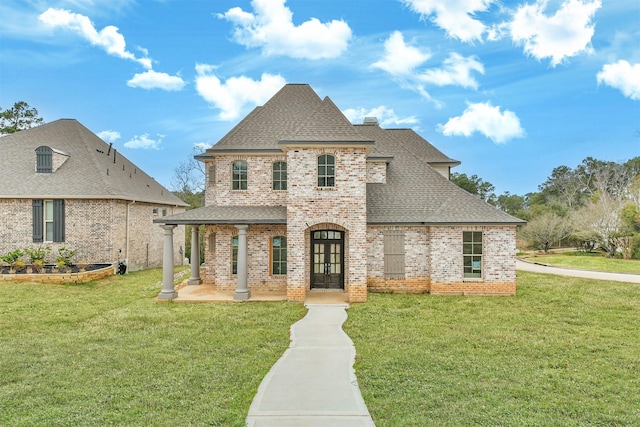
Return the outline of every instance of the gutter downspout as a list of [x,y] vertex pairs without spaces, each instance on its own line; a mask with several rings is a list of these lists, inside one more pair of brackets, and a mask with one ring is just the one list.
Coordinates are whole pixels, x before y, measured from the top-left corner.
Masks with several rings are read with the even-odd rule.
[[125,263],[127,267],[126,273],[128,274],[129,270],[129,242],[130,216],[129,212],[131,207],[137,202],[134,200],[127,204],[126,221],[126,233],[125,252],[126,250],[125,259]]

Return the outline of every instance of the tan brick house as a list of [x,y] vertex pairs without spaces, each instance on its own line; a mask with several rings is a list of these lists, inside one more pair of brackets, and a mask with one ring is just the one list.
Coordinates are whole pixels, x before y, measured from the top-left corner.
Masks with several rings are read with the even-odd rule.
[[[168,239],[173,225],[205,225],[205,274],[193,267],[190,284],[210,283],[220,290],[235,290],[235,299],[248,299],[252,290],[285,291],[289,300],[301,301],[310,289],[328,289],[347,293],[350,302],[366,301],[367,291],[454,294],[514,294],[516,290],[515,257],[516,226],[524,222],[498,210],[449,181],[450,168],[459,165],[410,129],[382,129],[373,117],[358,125],[351,124],[329,98],[321,99],[307,84],[288,84],[262,106],[256,108],[215,145],[196,158],[205,163],[208,172],[205,207],[157,220],[165,226]],[[175,294],[168,270],[161,298],[173,298]]]
[[[77,121],[69,119],[63,119],[0,138],[0,254],[17,249],[33,248],[43,245],[51,246],[54,252],[61,246],[77,251],[75,261],[85,260],[91,263],[111,263],[125,260],[130,270],[161,266],[163,262],[163,232],[152,220],[183,212],[187,205]],[[184,247],[184,227],[175,242],[173,263],[180,264],[180,247]]]

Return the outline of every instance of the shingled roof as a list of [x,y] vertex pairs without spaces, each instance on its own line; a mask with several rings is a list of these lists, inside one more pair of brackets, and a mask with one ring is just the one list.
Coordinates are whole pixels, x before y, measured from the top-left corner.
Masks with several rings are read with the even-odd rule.
[[[176,206],[189,206],[178,198],[77,121],[72,119],[62,119],[0,138],[0,183],[0,198],[49,198],[118,199]],[[47,146],[56,152],[65,154],[68,158],[54,173],[36,173],[36,147]]]
[[[369,160],[388,161],[386,183],[367,184],[367,224],[423,224],[427,225],[466,224],[495,224],[516,225],[524,222],[499,210],[460,188],[444,177],[430,165],[445,165],[454,166],[461,163],[448,157],[411,129],[383,129],[376,123],[352,125],[329,98],[320,99],[308,84],[287,84],[263,106],[256,108],[215,145],[197,159],[204,159],[220,155],[246,152],[283,153],[283,145],[332,145],[336,144],[371,145]],[[236,206],[232,207],[206,207],[158,220],[158,222],[189,221],[196,223],[248,223],[263,222],[269,218],[276,223],[282,223],[284,211],[270,210],[254,206]],[[265,209],[265,215],[258,214],[259,209]]]

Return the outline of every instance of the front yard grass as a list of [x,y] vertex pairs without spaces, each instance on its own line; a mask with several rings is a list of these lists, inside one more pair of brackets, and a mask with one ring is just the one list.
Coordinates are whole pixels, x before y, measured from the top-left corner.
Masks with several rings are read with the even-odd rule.
[[589,253],[583,252],[564,252],[560,253],[540,254],[534,256],[525,258],[526,260],[561,267],[581,269],[597,271],[624,273],[640,274],[640,260],[633,260],[615,259],[609,258],[601,252],[593,252]]
[[18,284],[3,282],[0,287],[0,426],[106,426],[111,425],[144,426],[243,426],[249,406],[264,376],[289,345],[289,327],[307,312],[302,305],[283,302],[266,303],[216,304],[162,303],[154,299],[160,289],[161,270],[149,270],[80,285]]
[[615,426],[640,425],[640,285],[518,272],[518,294],[514,297],[476,297],[370,294],[368,302],[349,307],[345,331],[353,340],[357,350],[356,373],[363,396],[377,426],[542,426]]

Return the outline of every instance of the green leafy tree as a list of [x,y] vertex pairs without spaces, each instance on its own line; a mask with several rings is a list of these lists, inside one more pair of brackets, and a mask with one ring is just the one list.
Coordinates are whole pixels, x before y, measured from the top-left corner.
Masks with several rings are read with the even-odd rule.
[[0,107],[0,134],[4,135],[14,133],[40,125],[44,123],[44,119],[38,116],[38,112],[35,108],[31,108],[25,101],[20,101],[15,103],[13,107],[4,111]]
[[452,182],[468,192],[477,196],[491,204],[495,205],[496,201],[495,189],[494,185],[487,181],[483,180],[475,174],[470,177],[463,173],[459,173],[453,172],[450,178]]

